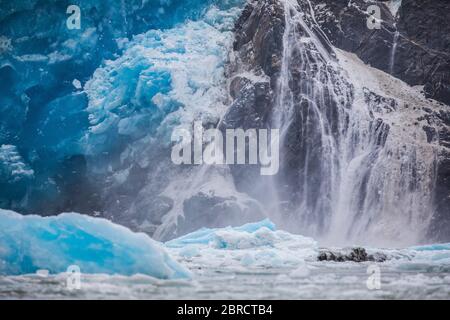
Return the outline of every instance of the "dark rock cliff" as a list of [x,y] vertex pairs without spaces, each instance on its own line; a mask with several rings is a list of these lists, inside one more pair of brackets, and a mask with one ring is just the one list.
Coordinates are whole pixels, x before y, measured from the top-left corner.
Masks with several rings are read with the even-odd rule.
[[[450,62],[449,57],[450,47],[449,26],[444,20],[450,15],[450,3],[443,1],[426,1],[404,0],[394,18],[385,1],[366,2],[361,0],[347,1],[327,1],[311,0],[311,8],[307,1],[299,0],[299,7],[306,12],[314,12],[310,26],[326,49],[329,42],[336,47],[355,54],[367,64],[391,74],[412,86],[422,85],[426,96],[450,105]],[[311,116],[311,103],[306,98],[311,91],[307,84],[319,74],[322,81],[334,83],[334,92],[327,92],[327,87],[314,93],[324,98],[317,105],[319,110],[327,110],[324,114],[328,129],[338,142],[343,129],[337,123],[348,123],[342,110],[349,109],[353,99],[350,86],[335,71],[321,70],[320,57],[314,55],[315,48],[311,47],[307,58],[293,48],[289,71],[288,85],[296,114],[286,132],[285,142],[281,147],[283,156],[279,178],[284,183],[279,185],[278,200],[287,205],[284,212],[293,212],[305,196],[312,223],[319,224],[319,229],[326,228],[324,212],[330,212],[331,203],[321,203],[316,199],[324,193],[332,193],[327,183],[319,180],[328,174],[323,151],[328,147],[321,142],[320,133],[314,130],[320,123]],[[236,40],[234,46],[236,60],[233,65],[230,89],[233,103],[221,124],[221,128],[261,128],[270,126],[270,115],[275,112],[280,89],[279,77],[282,72],[283,38],[286,28],[285,14],[282,3],[276,0],[250,1],[235,26]],[[428,110],[426,118],[418,119],[427,123],[423,128],[427,133],[429,143],[436,141],[442,146],[436,165],[436,180],[434,190],[435,210],[428,237],[438,241],[450,240],[450,156],[447,149],[450,144],[449,122],[447,106],[443,105],[440,112]],[[269,197],[268,191],[259,186],[263,180],[256,172],[238,168],[231,168],[238,188],[258,199]],[[380,119],[373,119],[374,148],[383,147],[389,133],[389,126]],[[368,29],[366,8],[372,4],[380,5],[382,22],[380,30]],[[368,108],[376,110],[383,103],[389,108],[396,108],[396,101],[379,96],[367,89],[365,93]],[[298,26],[295,32],[308,36],[304,26]],[[361,188],[366,187],[369,176],[363,179]],[[305,65],[301,59],[306,59],[311,62]],[[250,73],[257,77],[241,76]],[[304,182],[311,187],[304,190]],[[329,163],[337,160],[329,158]],[[302,168],[308,168],[308,174]]]
[[[450,25],[448,21],[450,14],[450,3],[445,0],[403,0],[394,18],[387,6],[388,1],[377,1],[367,2],[362,0],[342,1],[330,1],[312,0],[315,6],[317,20],[334,45],[347,51],[356,53],[363,61],[375,67],[391,74],[403,80],[412,86],[423,85],[427,96],[450,105]],[[368,16],[367,9],[372,4],[380,5],[382,21],[381,29],[369,29],[366,24]],[[396,30],[399,34],[396,40]]]
[[[317,21],[335,46],[356,54],[365,62],[398,78],[413,86],[419,85],[424,86],[424,94],[428,97],[442,102],[450,106],[450,25],[448,21],[450,14],[450,2],[443,0],[403,0],[394,17],[387,5],[389,1],[377,1],[367,2],[359,0],[345,1],[323,1],[313,0],[315,4]],[[450,236],[450,156],[447,150],[442,150],[438,164],[435,197],[436,212],[429,235],[438,240],[448,240]],[[441,145],[448,147],[450,142],[448,108],[443,107],[442,111],[434,116],[445,125],[438,132],[434,133],[438,138]],[[372,4],[380,5],[382,22],[381,29],[369,29],[366,24],[367,18],[366,8]]]

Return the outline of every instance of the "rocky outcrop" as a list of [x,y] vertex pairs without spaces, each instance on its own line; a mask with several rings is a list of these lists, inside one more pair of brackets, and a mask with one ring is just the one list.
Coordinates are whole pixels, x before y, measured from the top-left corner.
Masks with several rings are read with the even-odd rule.
[[450,111],[441,110],[440,112],[432,112],[431,110],[427,110],[429,113],[426,119],[430,126],[423,129],[426,130],[436,123],[440,123],[438,130],[434,129],[428,129],[430,139],[436,139],[443,148],[440,150],[439,159],[437,163],[435,189],[435,214],[433,217],[428,237],[436,241],[450,241],[450,231]]
[[[437,211],[431,228],[436,239],[445,240],[450,233],[446,225],[450,220],[448,209],[450,190],[446,149],[440,149],[435,164],[438,172],[433,173],[433,154],[415,156],[423,148],[435,148],[436,143],[447,147],[448,136],[444,104],[441,111],[437,111],[435,101],[428,119],[418,119],[427,101],[422,97],[416,99],[409,112],[408,97],[392,88],[386,96],[379,90],[363,88],[362,93],[369,116],[358,114],[354,110],[355,89],[335,64],[336,56],[330,45],[355,53],[368,65],[392,74],[411,85],[424,85],[426,96],[446,102],[443,81],[446,75],[438,70],[447,63],[443,49],[433,40],[433,44],[421,43],[424,31],[428,36],[436,32],[435,28],[416,29],[408,23],[420,14],[411,9],[416,1],[405,1],[396,15],[389,9],[390,1],[310,1],[286,2],[271,0],[259,0],[248,3],[235,28],[236,39],[233,54],[236,58],[231,69],[230,92],[233,102],[221,124],[221,128],[250,128],[279,127],[284,133],[280,152],[282,156],[279,176],[269,182],[276,191],[264,189],[265,181],[249,168],[232,167],[231,171],[239,190],[268,205],[278,200],[277,210],[281,217],[279,223],[285,228],[299,231],[293,225],[300,226],[302,233],[315,235],[329,231],[331,216],[340,210],[355,211],[347,222],[349,234],[360,222],[360,237],[368,227],[363,216],[383,216],[386,211],[396,214],[415,214],[420,221],[426,215],[415,194],[425,201],[430,197],[428,179],[435,174],[434,201]],[[358,156],[358,148],[371,150],[361,166],[359,174],[344,187],[354,186],[353,195],[341,203],[334,198],[343,186],[339,184],[341,169],[355,164],[351,159]],[[372,30],[367,27],[366,7],[376,3],[381,9],[382,26],[380,30]],[[417,147],[398,146],[404,142],[399,138],[408,127],[416,128],[412,138],[407,142]],[[418,112],[417,118],[407,116],[410,123],[396,123],[397,118]],[[388,193],[398,202],[417,207],[397,209]],[[393,184],[381,176],[389,176],[386,170],[398,176]],[[434,14],[441,3],[425,10],[426,14]],[[440,66],[435,72],[427,68],[434,63]],[[409,166],[398,162],[408,157],[410,162]],[[337,207],[342,203],[353,206],[344,209]],[[428,89],[439,84],[442,91]],[[429,147],[421,144],[424,135]],[[400,188],[391,191],[382,188]],[[421,166],[427,166],[426,171],[422,171]],[[393,162],[390,169],[387,162]]]
[[387,260],[387,256],[383,253],[376,252],[372,254],[368,254],[364,248],[357,247],[359,248],[345,249],[340,251],[336,251],[326,250],[325,249],[321,250],[318,256],[318,261],[324,261],[345,262],[352,261],[357,263],[370,261],[371,262],[384,262]]
[[183,235],[197,230],[206,226],[211,226],[217,228],[231,226],[236,226],[243,223],[248,223],[260,220],[265,218],[261,214],[261,208],[256,201],[249,201],[245,202],[245,206],[240,205],[235,196],[222,197],[212,194],[207,194],[202,191],[183,201],[183,215],[178,217],[177,224],[177,233]]
[[[230,66],[230,95],[233,100],[219,126],[220,130],[240,128],[245,130],[267,128],[275,97],[274,93],[280,73],[283,45],[282,41],[285,27],[284,12],[278,0],[268,0],[266,1],[252,1],[247,4],[235,25],[235,41],[233,46],[235,59]],[[258,198],[262,191],[258,186],[266,186],[265,179],[259,174],[259,165],[235,165],[230,167],[236,187],[254,197]]]
[[276,84],[277,76],[280,71],[283,46],[283,36],[285,25],[284,11],[278,0],[266,0],[262,1],[250,1],[245,8],[235,27],[235,37],[234,50],[238,52],[238,56],[242,63],[240,67],[248,70],[252,70],[257,74],[261,74],[261,70],[266,75],[270,77],[272,86]]
[[[403,0],[397,12],[391,12],[387,6],[395,1],[365,1],[361,0],[343,1],[329,1],[313,0],[316,15],[316,19],[333,44],[337,47],[356,54],[365,62],[379,69],[392,74],[413,86],[418,85],[423,85],[427,96],[450,105],[450,54],[448,49],[450,45],[450,26],[447,20],[450,13],[450,2],[443,0]],[[368,29],[367,24],[367,8],[374,4],[380,6],[382,23],[381,29]]]
[[404,0],[399,10],[397,26],[398,30],[401,35],[399,44],[397,49],[396,58],[393,74],[412,85],[418,84],[425,85],[425,92],[427,96],[450,105],[450,25],[447,20],[450,15],[450,3],[445,0]]

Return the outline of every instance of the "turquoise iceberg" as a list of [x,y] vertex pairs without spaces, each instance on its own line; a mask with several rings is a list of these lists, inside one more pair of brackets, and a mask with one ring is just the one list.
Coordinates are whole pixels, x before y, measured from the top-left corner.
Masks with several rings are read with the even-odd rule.
[[52,217],[42,217],[33,215],[25,216],[9,211],[0,209],[0,275],[14,275],[34,273],[38,270],[45,269],[52,273],[59,273],[66,272],[67,268],[72,265],[78,266],[82,273],[99,273],[129,275],[138,274],[143,274],[162,279],[189,278],[189,272],[168,255],[163,246],[150,238],[146,234],[135,233],[124,227],[115,224],[107,220],[73,213],[66,213]]
[[170,248],[181,248],[192,244],[206,245],[215,242],[217,247],[224,249],[228,249],[233,248],[236,244],[231,241],[224,241],[220,235],[224,232],[226,232],[238,235],[238,240],[242,240],[242,236],[249,236],[254,237],[254,242],[258,242],[258,235],[257,231],[261,230],[265,230],[273,232],[276,231],[276,226],[268,219],[267,219],[253,223],[249,223],[239,227],[213,228],[203,228],[173,240],[166,242],[165,245]]

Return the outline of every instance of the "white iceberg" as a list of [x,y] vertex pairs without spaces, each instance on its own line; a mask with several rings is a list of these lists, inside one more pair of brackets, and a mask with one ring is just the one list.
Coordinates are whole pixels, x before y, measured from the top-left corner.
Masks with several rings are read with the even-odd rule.
[[204,228],[176,239],[166,242],[166,247],[181,259],[185,259],[187,263],[193,263],[197,265],[207,265],[211,267],[290,267],[295,267],[307,260],[315,260],[318,253],[318,246],[316,241],[310,238],[278,230],[270,220],[267,219],[259,222],[246,224],[240,227],[231,227],[212,229]]
[[83,273],[98,273],[127,275],[144,274],[160,279],[189,278],[191,273],[170,257],[161,244],[151,239],[147,235],[133,232],[126,228],[104,219],[95,218],[74,213],[65,213],[58,216],[48,217],[42,217],[34,215],[23,216],[14,212],[0,209],[0,275],[14,275],[35,273],[39,270],[47,270],[53,274],[65,272],[70,265],[77,265]]

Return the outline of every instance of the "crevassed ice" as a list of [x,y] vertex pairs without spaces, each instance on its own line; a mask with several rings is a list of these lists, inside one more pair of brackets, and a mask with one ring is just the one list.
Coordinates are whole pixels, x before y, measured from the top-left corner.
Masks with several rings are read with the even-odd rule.
[[[66,12],[57,8],[53,0],[4,2],[0,8],[0,17],[5,18],[5,34],[0,37],[1,73],[9,79],[0,98],[4,110],[0,124],[0,144],[16,145],[26,166],[34,170],[35,175],[26,182],[2,179],[5,184],[0,190],[1,207],[23,211],[55,212],[55,203],[67,196],[61,183],[52,178],[60,175],[64,182],[69,175],[85,180],[80,171],[65,167],[73,156],[83,160],[91,155],[103,157],[100,162],[96,157],[87,168],[87,175],[110,172],[116,169],[119,155],[126,149],[139,149],[142,144],[150,145],[151,141],[143,141],[137,148],[135,142],[144,138],[157,141],[156,148],[168,141],[154,135],[159,130],[163,136],[174,125],[178,124],[184,108],[186,117],[197,115],[191,106],[208,107],[214,105],[218,111],[220,103],[211,102],[221,91],[213,86],[223,82],[223,61],[231,43],[232,26],[245,0],[138,0],[122,1],[112,5],[107,1],[82,0],[78,4],[82,11],[82,29],[75,31],[65,28]],[[148,164],[148,151],[129,158],[131,163]],[[162,126],[163,119],[175,110],[180,111],[165,120]],[[73,78],[80,80],[80,85],[73,86]],[[186,95],[193,91],[193,99],[187,100]],[[24,25],[19,16],[30,22]],[[96,180],[102,182],[107,179],[102,176]],[[42,41],[50,45],[39,46]],[[209,83],[214,88],[206,89]],[[208,112],[203,117],[208,118]]]
[[255,237],[256,239],[257,234],[256,232],[264,228],[270,232],[276,231],[276,226],[268,219],[259,222],[246,224],[240,227],[212,228],[204,228],[170,241],[166,242],[166,246],[171,247],[181,247],[192,244],[202,244],[207,245],[216,242],[218,248],[238,248],[234,242],[234,244],[225,242],[219,243],[216,241],[225,233],[237,235],[234,240],[239,240],[239,235],[242,238],[248,239],[248,237]]
[[134,233],[126,228],[115,224],[107,220],[85,216],[74,213],[66,213],[53,217],[42,217],[33,215],[23,216],[14,212],[0,209],[0,275],[13,275],[34,273],[38,270],[45,269],[52,273],[58,273],[65,272],[69,266],[76,265],[80,268],[82,273],[99,273],[128,275],[143,274],[162,279],[183,278],[189,277],[190,273],[168,255],[162,245],[143,234]]
[[0,145],[0,176],[2,181],[12,181],[16,182],[25,179],[25,178],[33,176],[34,172],[31,168],[28,167],[26,163],[24,163],[23,159],[19,153],[16,146],[12,145]]
[[107,61],[103,67],[96,70],[91,80],[86,83],[85,88],[89,98],[88,108],[90,125],[89,131],[83,141],[88,154],[95,155],[110,149],[119,142],[118,137],[126,137],[136,140],[148,135],[158,135],[166,139],[159,143],[169,143],[171,131],[175,125],[189,125],[195,119],[201,119],[207,122],[217,122],[223,107],[223,100],[227,95],[224,89],[224,67],[233,38],[231,30],[235,19],[241,10],[235,7],[225,11],[213,6],[206,12],[204,20],[187,22],[168,30],[151,30],[146,33],[135,36],[130,42],[124,43],[125,49],[123,55],[113,61]]

